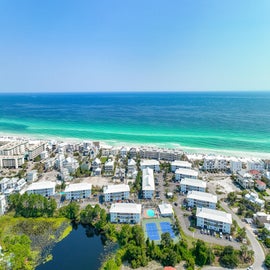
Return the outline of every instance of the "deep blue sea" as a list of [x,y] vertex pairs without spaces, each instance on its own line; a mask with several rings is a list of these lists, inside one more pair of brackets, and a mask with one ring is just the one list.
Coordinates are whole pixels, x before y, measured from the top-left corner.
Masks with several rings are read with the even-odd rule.
[[138,145],[149,144],[166,147],[178,147],[188,151],[203,152],[207,151],[232,152],[237,151],[270,154],[270,92],[195,92],[143,93],[79,93],[51,94],[47,93],[37,94],[30,93],[26,94],[0,94],[0,131],[1,135],[8,134],[30,135],[35,137],[60,138],[70,138],[96,140],[104,141],[108,144],[134,144]]

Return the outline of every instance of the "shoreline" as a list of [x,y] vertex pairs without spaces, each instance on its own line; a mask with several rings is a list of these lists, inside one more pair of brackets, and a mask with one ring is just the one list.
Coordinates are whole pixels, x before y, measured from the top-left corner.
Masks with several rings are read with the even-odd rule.
[[172,143],[168,144],[164,143],[146,143],[126,142],[122,142],[115,140],[98,140],[78,138],[72,137],[65,137],[35,134],[26,134],[8,133],[0,132],[0,141],[11,140],[35,140],[54,141],[66,143],[80,143],[86,141],[92,141],[90,142],[98,141],[101,147],[105,148],[114,147],[133,147],[137,148],[149,146],[149,147],[164,148],[175,149],[183,151],[186,155],[205,156],[213,155],[215,156],[220,155],[226,157],[251,158],[270,159],[270,153],[264,152],[260,152],[240,150],[215,149],[183,146],[176,143]]

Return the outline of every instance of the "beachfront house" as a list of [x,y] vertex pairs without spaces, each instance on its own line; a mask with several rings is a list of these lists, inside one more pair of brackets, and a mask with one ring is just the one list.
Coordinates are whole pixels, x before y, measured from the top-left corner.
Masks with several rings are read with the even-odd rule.
[[123,184],[119,184],[115,185],[110,185],[106,186],[103,188],[104,200],[105,202],[118,201],[129,199],[130,193],[130,189],[129,185]]
[[218,156],[207,156],[204,158],[203,169],[206,171],[222,170],[226,170],[227,166],[227,161],[224,157]]
[[86,198],[90,198],[91,196],[92,184],[90,183],[73,183],[75,184],[70,184],[66,187],[64,193],[65,191],[66,199],[69,200],[82,199]]
[[227,233],[229,234],[231,232],[232,218],[231,214],[221,211],[202,207],[198,207],[196,213],[196,221],[197,227],[199,227],[205,229],[213,230],[219,232]]
[[197,179],[198,175],[198,171],[192,169],[180,168],[175,171],[175,180],[180,181],[185,178],[193,179]]
[[110,210],[109,209],[110,217],[110,222],[115,223],[126,223],[135,224],[140,223],[141,215],[141,210],[142,208],[140,204],[128,203],[114,203],[113,205],[112,203]]
[[130,148],[129,153],[130,160],[131,159],[135,159],[137,156],[137,149],[133,147],[134,148]]
[[230,171],[233,173],[235,173],[241,170],[242,170],[242,161],[240,159],[236,158],[234,158],[234,157],[230,159]]
[[149,168],[145,168],[144,170],[143,168],[142,184],[142,188],[143,198],[148,199],[152,199],[154,195],[155,190],[154,175],[153,169]]
[[190,162],[186,161],[183,161],[177,160],[172,162],[171,163],[171,171],[174,172],[178,169],[190,169],[192,168],[192,164]]
[[258,159],[249,159],[251,160],[247,160],[247,169],[248,171],[252,170],[263,171],[265,167],[265,165],[263,161]]
[[187,194],[187,202],[189,207],[203,207],[207,208],[216,209],[217,200],[217,196],[209,193],[198,191],[196,191],[192,190],[194,191],[189,191]]
[[128,153],[128,149],[127,148],[123,146],[120,150],[120,155],[122,158],[126,157],[127,153]]
[[48,181],[45,181],[41,182],[37,182],[33,183],[27,188],[26,192],[29,194],[39,194],[46,197],[53,196],[55,193],[55,189],[56,183],[54,182]]
[[158,172],[160,171],[159,162],[160,161],[155,160],[151,159],[153,160],[141,160],[140,165],[141,170],[143,170],[147,168],[151,168],[153,171]]
[[181,180],[180,184],[180,188],[182,193],[187,193],[189,191],[196,191],[205,192],[206,190],[207,183],[204,181],[196,179],[185,178]]

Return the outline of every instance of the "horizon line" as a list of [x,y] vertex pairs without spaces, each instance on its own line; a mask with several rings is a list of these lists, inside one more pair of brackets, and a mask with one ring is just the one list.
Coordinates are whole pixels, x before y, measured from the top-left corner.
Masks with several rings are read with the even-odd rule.
[[239,90],[110,90],[79,90],[63,91],[55,90],[57,91],[52,90],[30,91],[0,91],[0,94],[55,94],[69,94],[67,93],[73,94],[78,93],[76,94],[99,93],[199,93],[205,93],[214,92],[216,93],[233,92],[237,93],[242,92],[270,92],[270,89],[263,89],[251,90],[253,89],[245,90],[241,90],[237,89]]

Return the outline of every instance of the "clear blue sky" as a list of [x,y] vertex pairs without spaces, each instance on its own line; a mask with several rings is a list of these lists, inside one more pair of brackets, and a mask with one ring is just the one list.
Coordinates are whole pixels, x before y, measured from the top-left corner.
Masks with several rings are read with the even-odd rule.
[[270,0],[264,0],[162,0],[94,0],[73,0],[0,0],[0,92],[23,91],[106,91],[201,90],[270,90]]

